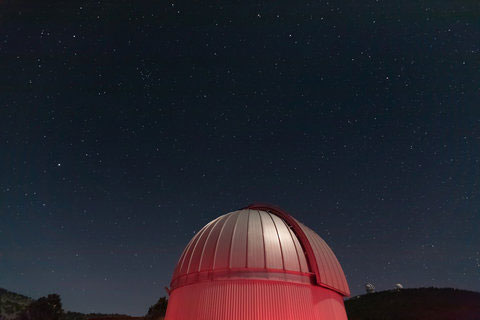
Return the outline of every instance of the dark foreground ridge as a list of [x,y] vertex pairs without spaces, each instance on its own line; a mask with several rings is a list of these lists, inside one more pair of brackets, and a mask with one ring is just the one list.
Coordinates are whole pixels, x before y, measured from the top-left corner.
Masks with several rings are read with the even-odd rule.
[[[399,291],[385,291],[353,297],[344,302],[349,320],[414,320],[418,319],[453,320],[480,320],[480,293],[449,288],[420,288],[416,289],[403,289]],[[145,317],[131,317],[126,315],[86,314],[70,312],[53,313],[37,320],[162,320],[168,301],[164,298],[160,298],[158,302],[149,309]],[[36,300],[0,288],[0,320],[21,319],[22,312],[34,303],[43,299],[48,303],[48,297]],[[59,295],[49,295],[54,298],[60,299]]]
[[0,320],[162,320],[166,310],[168,300],[164,297],[160,298],[157,303],[150,307],[144,317],[135,317],[119,314],[102,314],[94,313],[86,314],[77,312],[65,311],[63,310],[60,296],[57,294],[50,294],[46,297],[42,297],[36,300],[29,297],[0,288]]
[[399,291],[386,291],[353,297],[345,301],[345,305],[349,320],[402,320],[407,319],[412,320],[419,319],[452,320],[456,319],[467,320],[480,320],[480,293],[449,288],[419,288],[415,289],[403,289]]

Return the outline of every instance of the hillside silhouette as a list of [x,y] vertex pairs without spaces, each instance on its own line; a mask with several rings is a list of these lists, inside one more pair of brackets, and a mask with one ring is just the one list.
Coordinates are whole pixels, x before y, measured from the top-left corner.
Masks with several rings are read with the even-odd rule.
[[150,307],[144,317],[135,317],[119,314],[103,314],[93,313],[87,314],[76,312],[64,311],[62,306],[61,297],[57,294],[50,294],[47,296],[35,299],[0,288],[0,320],[162,320],[165,313],[168,301],[165,297],[161,297],[156,304]]
[[416,289],[402,289],[398,291],[385,291],[353,297],[345,301],[345,305],[349,320],[403,320],[407,319],[412,320],[418,319],[453,320],[480,320],[480,293],[449,288],[420,288]]
[[[415,289],[406,289],[385,291],[357,296],[350,298],[344,302],[349,320],[414,320],[418,319],[451,320],[480,320],[480,293],[449,288],[419,288]],[[132,317],[127,315],[113,314],[85,314],[76,312],[62,311],[60,296],[54,294],[36,300],[23,295],[8,291],[0,288],[0,320],[10,320],[31,319],[25,318],[25,314],[41,314],[41,319],[34,315],[34,320],[162,320],[165,313],[168,301],[165,297],[160,298],[148,311],[144,317]],[[57,309],[48,308],[53,304]]]

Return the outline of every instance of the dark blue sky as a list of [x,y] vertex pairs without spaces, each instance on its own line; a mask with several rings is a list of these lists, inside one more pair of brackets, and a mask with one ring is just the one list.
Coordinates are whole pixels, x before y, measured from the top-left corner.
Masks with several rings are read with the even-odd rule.
[[480,290],[480,55],[480,7],[477,1],[424,1],[414,4],[395,1],[239,2],[83,1],[23,1],[0,2],[0,287],[35,297],[54,292],[61,294],[65,308],[73,311],[142,314],[163,294],[181,251],[194,233],[213,218],[256,201],[275,203],[318,232],[331,246],[343,266],[353,294],[362,293],[364,282],[372,282],[380,289],[388,289],[400,281],[405,287],[434,286]]

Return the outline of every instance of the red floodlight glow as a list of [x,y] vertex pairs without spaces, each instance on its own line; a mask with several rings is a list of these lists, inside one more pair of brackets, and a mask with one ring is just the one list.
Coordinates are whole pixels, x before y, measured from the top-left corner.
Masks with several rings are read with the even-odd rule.
[[284,211],[273,206],[261,204],[254,204],[242,209],[219,217],[208,224],[197,233],[186,247],[177,264],[170,286],[170,299],[165,320],[238,320],[242,319],[257,320],[278,319],[347,320],[342,298],[350,294],[348,286],[341,266],[330,248],[316,233],[296,220]]

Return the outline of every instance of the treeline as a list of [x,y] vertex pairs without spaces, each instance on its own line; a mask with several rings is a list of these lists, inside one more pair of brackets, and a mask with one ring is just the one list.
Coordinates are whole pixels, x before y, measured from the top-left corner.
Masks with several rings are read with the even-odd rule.
[[[153,305],[149,309],[147,313],[144,317],[132,317],[116,314],[86,314],[75,312],[67,312],[63,310],[61,299],[58,294],[49,294],[48,296],[39,298],[31,303],[14,318],[16,320],[81,320],[104,319],[102,320],[111,319],[135,319],[156,320],[161,319],[165,316],[168,300],[166,297],[162,297]],[[0,316],[0,320],[7,320],[1,316]]]
[[421,320],[425,319],[446,320],[480,320],[480,293],[449,288],[418,288],[414,289],[408,289],[384,291],[353,297],[344,302],[349,320]]
[[51,294],[47,296],[39,298],[38,300],[35,300],[26,307],[16,318],[16,320],[61,320],[65,314],[62,305],[60,297],[58,294]]
[[[460,319],[465,320],[480,320],[480,293],[454,289],[421,288],[417,289],[408,289],[385,291],[353,297],[344,302],[349,320],[384,320],[425,319],[448,320]],[[63,311],[60,295],[56,294],[51,294],[36,300],[28,299],[28,304],[17,315],[15,320],[161,320],[165,315],[168,302],[167,297],[162,297],[153,305],[149,309],[144,317],[132,317],[124,315],[88,314]],[[11,315],[4,319],[0,314],[0,320],[12,319]]]

